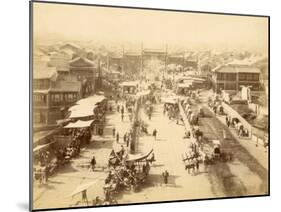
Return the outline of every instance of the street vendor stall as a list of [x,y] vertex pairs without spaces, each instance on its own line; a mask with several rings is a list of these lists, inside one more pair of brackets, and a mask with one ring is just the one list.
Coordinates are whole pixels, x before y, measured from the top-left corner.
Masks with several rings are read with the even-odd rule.
[[79,121],[77,121],[73,123],[69,123],[68,125],[64,126],[64,128],[83,128],[90,127],[93,122],[93,120],[85,121],[77,120]]
[[192,82],[186,82],[184,83],[178,83],[176,87],[176,94],[180,95],[184,95],[187,96],[189,91],[191,90],[192,86]]
[[136,94],[137,92],[138,86],[138,82],[136,81],[127,81],[129,82],[124,82],[119,85],[121,86],[123,95],[130,94]]
[[82,120],[92,119],[95,115],[95,111],[101,106],[103,106],[102,103],[105,102],[106,98],[102,95],[94,95],[77,101],[75,105],[69,108],[69,110],[70,114],[68,118],[77,120],[78,119],[84,119]]
[[145,181],[148,175],[150,168],[150,163],[155,161],[153,152],[153,148],[145,154],[126,154],[122,150],[118,152],[112,151],[109,159],[111,166],[111,170],[108,175],[106,179],[104,188],[105,192],[116,193],[123,189],[129,190],[132,189],[137,192],[140,188],[140,187]]

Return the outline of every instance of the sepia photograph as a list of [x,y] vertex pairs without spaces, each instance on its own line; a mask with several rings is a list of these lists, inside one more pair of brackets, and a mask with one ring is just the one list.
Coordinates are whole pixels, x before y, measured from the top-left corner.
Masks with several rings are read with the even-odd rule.
[[269,16],[257,15],[231,14],[129,7],[33,1],[30,5],[30,48],[31,118],[30,158],[31,206],[32,210],[60,209],[94,207],[215,199],[265,196],[269,195],[269,29]]

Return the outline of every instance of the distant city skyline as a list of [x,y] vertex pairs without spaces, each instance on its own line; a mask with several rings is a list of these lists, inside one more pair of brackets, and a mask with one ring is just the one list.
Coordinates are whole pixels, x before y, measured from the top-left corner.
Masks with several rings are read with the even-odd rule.
[[142,42],[146,47],[155,47],[164,46],[167,44],[184,48],[204,48],[227,49],[241,49],[253,51],[260,51],[266,53],[268,46],[268,19],[261,17],[237,16],[181,12],[157,11],[149,10],[117,8],[82,6],[78,6],[58,4],[38,3],[34,3],[34,35],[37,41],[50,39],[87,41],[91,40],[100,43],[130,43],[137,44]]

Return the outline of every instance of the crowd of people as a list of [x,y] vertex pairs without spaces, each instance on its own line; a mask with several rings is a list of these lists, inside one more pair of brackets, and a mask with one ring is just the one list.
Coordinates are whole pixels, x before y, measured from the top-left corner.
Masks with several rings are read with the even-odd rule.
[[169,120],[176,119],[178,118],[179,112],[178,104],[177,103],[173,104],[169,103],[164,103],[163,114],[163,115],[167,115],[169,119]]
[[229,127],[233,127],[235,128],[237,132],[239,137],[249,137],[249,130],[243,126],[243,125],[239,120],[238,118],[232,118],[228,115],[226,115],[226,125]]
[[117,152],[113,150],[112,151],[109,157],[109,166],[110,170],[105,180],[105,184],[104,189],[106,199],[112,195],[112,194],[117,193],[123,189],[127,189],[128,190],[132,189],[136,191],[136,190],[140,189],[140,186],[145,180],[148,175],[150,168],[150,164],[155,161],[154,154],[153,152],[150,157],[139,161],[127,161],[128,153],[125,148],[121,145],[121,149]]

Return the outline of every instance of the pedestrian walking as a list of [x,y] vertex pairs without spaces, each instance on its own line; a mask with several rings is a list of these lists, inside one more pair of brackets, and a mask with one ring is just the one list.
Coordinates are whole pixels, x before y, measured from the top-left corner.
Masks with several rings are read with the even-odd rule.
[[230,126],[230,121],[228,119],[227,123],[228,129]]
[[122,123],[124,119],[124,114],[122,112],[121,117]]
[[84,190],[82,192],[82,201],[86,202],[86,203],[88,207],[88,203],[87,192],[88,191]]
[[168,184],[168,181],[169,173],[166,169],[162,174],[164,182],[164,184]]
[[117,132],[116,137],[116,142],[119,143],[119,132]]
[[199,168],[200,164],[199,165],[199,161],[196,157],[195,161],[196,159],[195,164],[197,172],[199,172]]
[[156,141],[157,134],[157,130],[155,129],[154,128],[153,133],[154,138]]
[[126,142],[126,146],[129,147],[130,137],[131,136],[127,136]]
[[126,143],[127,137],[127,133],[125,133],[123,137],[123,142]]
[[214,108],[213,106],[213,111],[216,116],[217,110],[216,105]]
[[43,175],[42,180],[43,184],[46,184],[47,182],[47,169],[45,165],[42,169],[42,177]]
[[112,132],[113,137],[115,137],[116,130],[115,127],[113,127]]
[[91,165],[92,171],[94,171],[96,163],[96,161],[95,156],[93,156],[91,161]]

